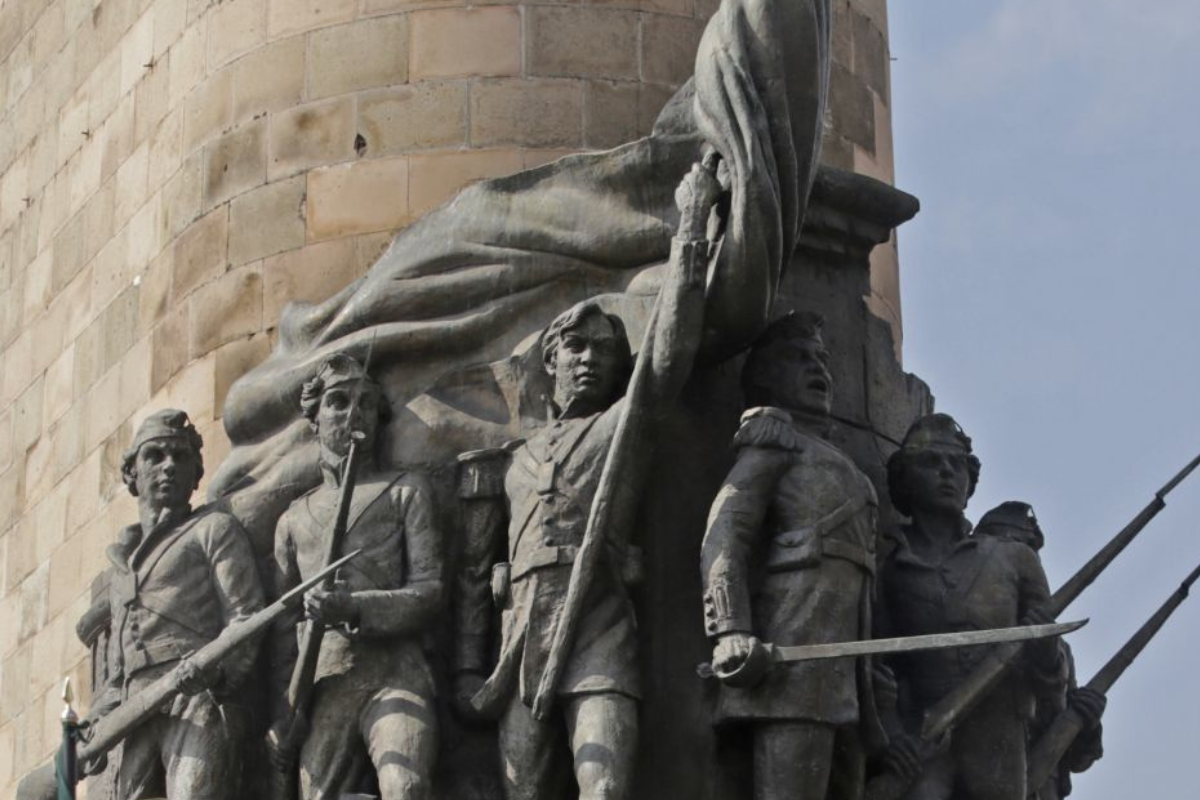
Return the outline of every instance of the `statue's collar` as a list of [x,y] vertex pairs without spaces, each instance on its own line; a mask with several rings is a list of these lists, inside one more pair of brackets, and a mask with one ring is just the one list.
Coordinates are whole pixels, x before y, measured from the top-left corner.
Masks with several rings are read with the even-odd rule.
[[[326,487],[335,488],[341,488],[347,456],[343,456],[333,461],[327,453],[323,451],[319,458],[319,465],[322,475],[322,482]],[[364,454],[359,461],[358,470],[360,474],[370,468],[374,460],[372,454]]]

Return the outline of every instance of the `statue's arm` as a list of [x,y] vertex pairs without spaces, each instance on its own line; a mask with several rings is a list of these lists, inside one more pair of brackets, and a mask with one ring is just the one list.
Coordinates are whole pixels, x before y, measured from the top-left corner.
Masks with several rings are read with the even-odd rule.
[[[286,612],[273,624],[270,636],[270,684],[271,698],[275,711],[285,707],[288,687],[299,652],[297,636],[297,627],[303,617],[303,612],[298,603],[295,608]],[[275,592],[280,596],[299,585],[302,581],[297,559],[294,540],[287,523],[288,516],[285,512],[278,522],[275,535],[273,564],[274,576],[273,584]]]
[[[1025,648],[1028,671],[1035,684],[1035,694],[1042,697],[1062,697],[1066,693],[1069,667],[1057,636],[1028,643]],[[1014,559],[1018,578],[1018,620],[1027,621],[1031,613],[1036,614],[1049,603],[1051,596],[1048,581],[1039,557],[1033,550],[1025,546],[1013,543],[1008,549]]]
[[711,508],[701,550],[701,575],[703,584],[706,634],[714,641],[728,634],[752,634],[754,628],[751,611],[750,562],[764,535],[763,526],[779,479],[789,464],[789,455],[784,451],[759,447],[742,447],[734,466],[726,478]]
[[[212,524],[207,526],[203,538],[212,578],[211,583],[222,609],[225,627],[246,620],[264,607],[264,592],[254,553],[247,534],[234,517],[222,514],[214,515]],[[228,685],[239,686],[253,668],[258,648],[249,644],[235,650],[221,662],[221,670]]]
[[703,334],[706,277],[716,243],[708,239],[713,210],[722,191],[720,183],[708,167],[696,163],[677,189],[676,201],[680,211],[680,222],[671,247],[670,260],[661,290],[652,346],[649,355],[651,359],[649,392],[653,406],[661,407],[677,397],[689,377]]
[[443,567],[442,536],[435,522],[431,489],[424,479],[410,475],[406,480],[392,487],[401,522],[398,535],[402,536],[406,574],[404,585],[393,589],[356,591],[354,597],[358,613],[358,629],[361,634],[369,636],[384,636],[419,632],[432,624],[441,606],[443,594]]

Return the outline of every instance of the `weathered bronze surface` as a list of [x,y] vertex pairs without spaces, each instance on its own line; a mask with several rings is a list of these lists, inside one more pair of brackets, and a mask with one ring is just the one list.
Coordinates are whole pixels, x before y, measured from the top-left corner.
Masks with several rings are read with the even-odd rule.
[[[1008,502],[985,515],[974,532],[964,512],[980,473],[968,436],[898,364],[889,326],[867,310],[872,249],[918,211],[916,199],[876,180],[818,166],[831,78],[831,0],[723,0],[701,40],[694,77],[663,109],[652,135],[607,152],[582,154],[471,187],[401,232],[367,275],[325,302],[286,308],[274,354],[232,386],[222,415],[233,447],[211,485],[212,506],[190,507],[202,470],[199,438],[182,411],[156,412],[138,429],[121,469],[141,518],[122,532],[77,633],[92,650],[95,693],[79,751],[92,798],[482,800],[819,799],[1016,800],[1060,798],[1101,753],[1099,722],[1110,686],[1185,596],[1183,587],[1094,680],[1078,688],[1071,649],[1057,636],[1009,642],[1017,625],[1059,635],[1071,626],[1046,627],[1151,521],[1197,458],[1053,597],[1036,553],[1046,541],[1028,505]],[[22,800],[53,792],[52,768],[22,784]],[[274,619],[272,635],[257,650],[247,632]],[[715,680],[694,674],[708,660]]]

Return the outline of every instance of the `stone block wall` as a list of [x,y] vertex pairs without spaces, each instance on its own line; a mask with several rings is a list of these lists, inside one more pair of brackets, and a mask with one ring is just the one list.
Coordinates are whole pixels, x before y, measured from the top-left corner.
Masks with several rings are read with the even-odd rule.
[[[210,475],[228,450],[219,415],[229,385],[271,352],[281,309],[288,300],[323,300],[366,270],[398,229],[446,200],[465,183],[547,162],[567,152],[613,146],[648,132],[660,108],[691,71],[695,46],[716,0],[613,0],[601,3],[478,4],[441,0],[0,0],[0,798],[13,796],[17,779],[48,757],[58,741],[59,685],[70,674],[86,708],[91,666],[74,626],[89,606],[91,581],[106,565],[104,550],[136,512],[117,475],[121,454],[144,413],[169,404],[187,409],[204,435]],[[891,180],[884,0],[836,0],[838,37],[827,161]],[[894,248],[879,260],[872,308],[898,325]]]
[[[891,87],[886,0],[833,0],[835,15],[829,127],[824,145],[823,158],[826,163],[894,184],[895,175],[891,117]],[[902,341],[902,325],[897,248],[894,233],[890,241],[876,247],[871,254],[870,292],[867,299],[869,309],[890,324],[898,360]]]

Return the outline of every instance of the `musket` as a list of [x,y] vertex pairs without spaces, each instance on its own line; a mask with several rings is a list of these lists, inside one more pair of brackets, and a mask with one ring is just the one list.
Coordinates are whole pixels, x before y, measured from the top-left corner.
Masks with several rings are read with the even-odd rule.
[[[285,696],[282,712],[268,733],[274,747],[281,753],[291,753],[298,749],[306,728],[306,721],[326,626],[314,619],[303,622],[297,657]],[[344,460],[340,492],[333,528],[327,541],[322,564],[329,565],[338,560],[344,544],[365,438],[360,431],[351,431],[348,452]],[[295,777],[293,770],[270,769],[268,793],[277,800],[293,797],[295,793],[291,785]],[[371,360],[374,343],[373,337],[368,347],[362,374],[355,389],[349,420],[353,423]],[[335,574],[323,569],[321,587],[325,591],[333,588]]]
[[[1105,695],[1155,636],[1174,612],[1188,597],[1190,588],[1200,577],[1200,566],[1197,566],[1163,604],[1094,676],[1085,687]],[[1069,704],[1040,736],[1030,754],[1027,787],[1040,787],[1044,785],[1071,745],[1086,725],[1084,717]]]
[[[919,735],[922,760],[927,760],[936,751],[940,741],[1002,678],[1023,653],[1023,643],[1009,643],[994,646],[963,681],[925,711]],[[1048,601],[1042,609],[1051,617],[1056,618],[1111,564],[1166,505],[1165,498],[1200,465],[1200,456],[1197,456],[1160,489],[1146,506],[1066,582]],[[868,783],[866,794],[867,800],[901,800],[916,777],[908,778],[887,770]]]
[[[91,724],[80,734],[81,744],[77,749],[77,761],[85,763],[93,761],[106,753],[120,742],[132,731],[157,713],[181,691],[177,686],[183,667],[182,663]],[[200,648],[185,659],[202,672],[208,671],[220,663],[233,651],[256,637],[278,619],[292,606],[302,601],[303,594],[326,579],[342,566],[360,554],[359,549],[331,564],[316,575],[296,587],[265,608],[240,622],[229,625],[218,638]]]

